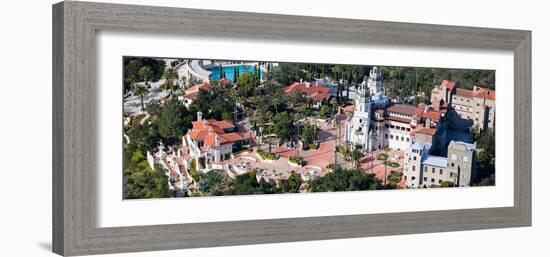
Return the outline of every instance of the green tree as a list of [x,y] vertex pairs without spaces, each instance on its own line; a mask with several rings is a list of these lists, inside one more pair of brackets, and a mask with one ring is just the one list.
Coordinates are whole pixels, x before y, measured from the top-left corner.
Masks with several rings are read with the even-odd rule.
[[240,75],[239,79],[237,81],[237,85],[239,86],[239,90],[244,93],[245,96],[251,96],[255,94],[256,84],[256,83],[253,76],[248,72],[244,72],[244,73]]
[[328,105],[322,105],[320,111],[319,115],[323,118],[329,118],[331,114],[331,111]]
[[167,68],[164,72],[164,77],[170,89],[170,95],[173,95],[173,85],[174,81],[178,78],[178,76],[174,68],[170,67],[171,68]]
[[274,125],[273,128],[273,132],[281,139],[291,139],[292,136],[294,132],[294,122],[291,116],[286,112],[280,112],[273,117],[273,121]]
[[140,68],[138,73],[141,78],[143,79],[144,83],[145,86],[147,87],[149,79],[153,76],[151,75],[153,75],[150,67],[148,66],[144,66]]
[[161,108],[160,101],[156,99],[152,99],[154,100],[149,101],[146,106],[146,110],[149,114],[154,115],[159,115],[161,110]]
[[282,184],[282,190],[283,192],[294,193],[298,193],[298,191],[302,183],[301,179],[299,175],[294,172],[296,171],[291,171],[291,173],[288,178],[288,179],[283,181]]
[[136,86],[133,93],[136,95],[140,96],[141,104],[141,109],[142,111],[145,110],[144,103],[144,96],[148,95],[149,93],[149,91],[146,86],[143,86],[139,85],[141,86]]
[[236,195],[247,195],[257,193],[259,192],[259,185],[256,179],[256,176],[257,172],[255,169],[254,171],[240,175],[236,176],[233,188],[232,189],[232,193]]
[[310,181],[309,191],[314,192],[322,192],[345,191],[372,190],[381,189],[381,182],[376,178],[374,174],[366,174],[362,169],[353,169],[349,170],[341,168],[340,166],[336,166],[333,172],[329,173],[325,176],[316,178]]
[[130,128],[126,133],[131,141],[125,147],[130,150],[130,153],[134,153],[137,150],[141,150],[143,153],[151,149],[157,145],[160,139],[160,136],[158,130],[158,126],[154,123],[144,123],[143,125]]
[[300,137],[303,143],[306,145],[314,144],[317,137],[317,126],[315,125],[306,124],[302,129],[300,135]]
[[271,73],[274,80],[279,82],[284,85],[289,85],[293,82],[299,81],[304,78],[305,78],[306,74],[302,68],[301,64],[287,63],[281,63],[276,67],[274,67]]
[[189,112],[186,107],[182,105],[179,101],[175,100],[171,100],[162,110],[159,115],[158,120],[159,131],[160,135],[166,139],[175,141],[176,143],[178,138],[184,135],[191,126],[192,116]]
[[136,150],[131,157],[129,162],[125,163],[123,184],[124,194],[123,192],[124,199],[135,199],[158,198],[163,198],[170,197],[173,195],[168,186],[168,179],[160,169],[151,169],[144,156],[140,150]]
[[231,114],[232,113],[230,113],[226,111],[224,111],[221,116],[221,119],[224,120],[232,120],[233,118]]

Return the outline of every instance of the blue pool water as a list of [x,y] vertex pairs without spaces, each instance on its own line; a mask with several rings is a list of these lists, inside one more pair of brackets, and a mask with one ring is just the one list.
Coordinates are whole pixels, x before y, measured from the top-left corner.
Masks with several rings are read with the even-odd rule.
[[[255,73],[254,72],[254,66],[252,65],[238,65],[236,66],[222,66],[224,71],[226,79],[233,80],[234,78],[234,69],[237,69],[239,76],[247,72],[251,74]],[[221,71],[220,67],[214,67],[209,70],[212,72],[211,76],[211,80],[219,80],[220,78],[220,71]],[[263,80],[264,75],[264,71],[260,68],[260,75]]]

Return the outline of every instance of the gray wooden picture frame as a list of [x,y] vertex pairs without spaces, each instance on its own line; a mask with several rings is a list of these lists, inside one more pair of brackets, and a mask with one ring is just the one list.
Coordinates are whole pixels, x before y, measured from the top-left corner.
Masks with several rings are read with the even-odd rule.
[[[531,32],[527,31],[343,19],[159,7],[66,1],[53,5],[53,252],[63,255],[79,255],[252,244],[436,232],[531,226]],[[187,224],[99,228],[96,224],[96,118],[96,33],[101,30],[128,32],[169,33],[226,38],[252,38],[262,40],[293,40],[301,42],[343,43],[356,45],[379,44],[418,47],[432,47],[514,51],[514,56],[514,206],[510,207],[376,214],[277,219],[258,221],[252,220]]]

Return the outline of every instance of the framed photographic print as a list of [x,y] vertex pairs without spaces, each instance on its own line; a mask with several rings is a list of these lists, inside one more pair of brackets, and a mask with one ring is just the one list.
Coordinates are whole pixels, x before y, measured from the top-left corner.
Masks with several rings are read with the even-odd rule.
[[79,255],[390,235],[524,226],[531,226],[531,32],[512,30],[264,14],[67,1],[53,5],[53,251],[62,255]]

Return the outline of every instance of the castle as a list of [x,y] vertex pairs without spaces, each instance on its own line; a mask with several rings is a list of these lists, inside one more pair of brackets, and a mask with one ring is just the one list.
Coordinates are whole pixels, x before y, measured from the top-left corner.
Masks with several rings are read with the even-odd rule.
[[348,120],[345,127],[344,142],[364,152],[374,151],[386,148],[405,151],[405,158],[404,177],[409,188],[440,186],[444,182],[451,183],[455,186],[469,186],[475,175],[476,146],[472,142],[471,128],[477,127],[482,130],[495,128],[495,102],[496,96],[494,90],[476,87],[472,90],[457,87],[455,81],[445,80],[432,90],[431,105],[423,104],[415,105],[393,103],[384,95],[382,74],[378,67],[374,67],[370,72],[368,79],[361,84],[357,89],[353,115]]

